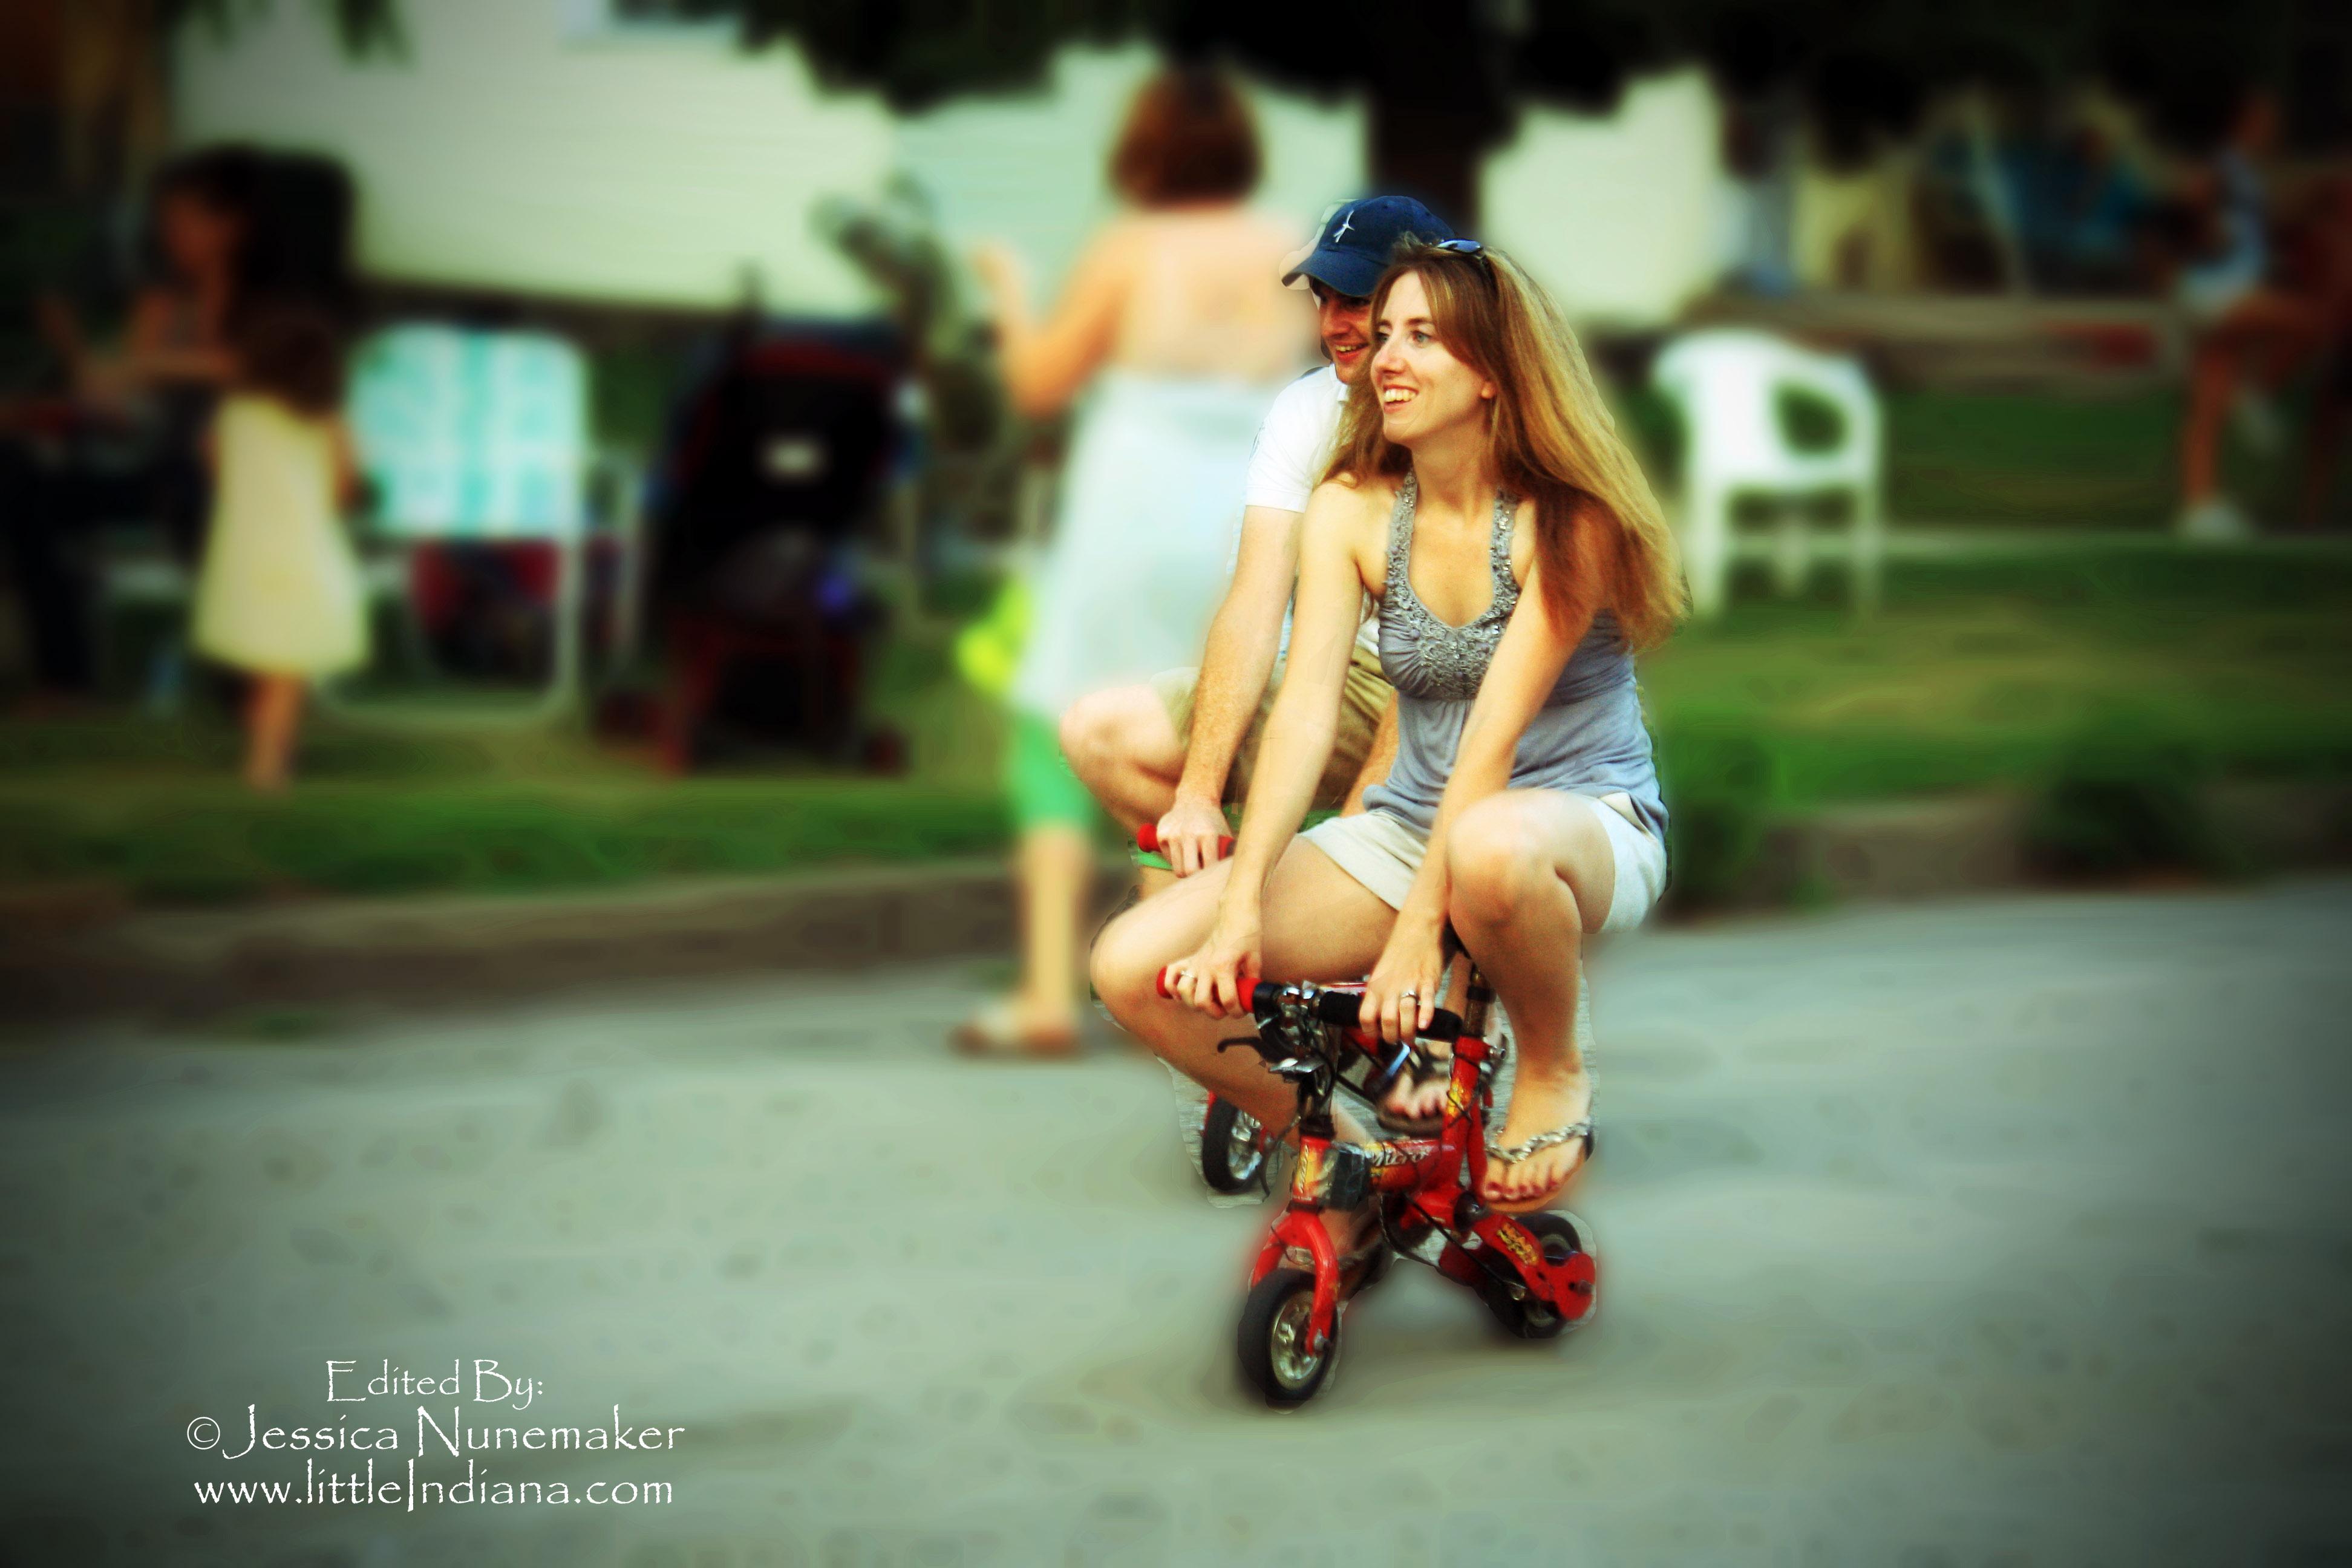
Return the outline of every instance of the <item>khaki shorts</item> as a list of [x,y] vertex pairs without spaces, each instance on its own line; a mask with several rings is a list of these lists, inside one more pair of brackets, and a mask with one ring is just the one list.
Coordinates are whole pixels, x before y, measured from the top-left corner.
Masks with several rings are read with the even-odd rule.
[[[1380,668],[1377,658],[1360,645],[1355,647],[1344,686],[1332,752],[1322,773],[1311,809],[1337,810],[1358,778],[1392,692]],[[1227,804],[1239,804],[1247,795],[1281,675],[1277,670],[1238,749],[1227,778],[1224,797]],[[1189,750],[1192,740],[1192,706],[1199,671],[1185,668],[1154,676],[1150,684],[1162,701],[1182,745]]]
[[[1331,820],[1307,830],[1303,837],[1351,877],[1392,908],[1402,908],[1426,854],[1427,841],[1413,826],[1381,809]],[[1601,931],[1616,931],[1637,927],[1659,900],[1666,878],[1666,854],[1663,844],[1633,819],[1630,797],[1622,792],[1604,796],[1576,794],[1595,814],[1612,847],[1615,880],[1612,906]]]

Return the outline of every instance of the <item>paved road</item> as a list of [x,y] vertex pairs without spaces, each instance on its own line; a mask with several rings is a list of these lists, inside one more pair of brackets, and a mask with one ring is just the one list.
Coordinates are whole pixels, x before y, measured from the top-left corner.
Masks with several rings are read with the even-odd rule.
[[[672,1565],[1280,1563],[2307,1563],[2352,1554],[2347,1012],[2352,1012],[2352,882],[2214,893],[2038,899],[1741,923],[1632,938],[1599,965],[1604,1156],[1576,1199],[1603,1242],[1604,1308],[1591,1331],[1548,1347],[1497,1340],[1470,1297],[1409,1268],[1353,1313],[1339,1383],[1306,1414],[1273,1416],[1233,1385],[1229,1331],[1258,1215],[1204,1205],[1175,1146],[1165,1079],[1130,1056],[1024,1068],[950,1060],[933,1043],[977,990],[961,971],[601,996],[488,1015],[347,1022],[310,1037],[84,1036],[0,1058],[0,1397],[7,1430],[0,1559],[13,1563]],[[303,1479],[300,1453],[200,1454],[185,1428],[209,1415],[242,1447],[248,1403],[264,1425],[394,1428],[377,1479],[404,1479],[422,1405],[483,1427],[681,1426],[674,1450],[477,1454],[484,1483],[670,1483],[671,1505],[198,1506],[194,1481]],[[520,1413],[439,1394],[327,1404],[328,1360],[421,1370],[489,1358],[540,1389]],[[421,1479],[464,1479],[428,1431]]]

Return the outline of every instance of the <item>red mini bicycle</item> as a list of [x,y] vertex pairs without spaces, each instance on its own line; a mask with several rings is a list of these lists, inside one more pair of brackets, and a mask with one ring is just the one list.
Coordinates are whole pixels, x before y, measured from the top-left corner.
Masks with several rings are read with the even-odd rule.
[[[1422,1037],[1453,1044],[1453,1066],[1438,1135],[1355,1145],[1337,1141],[1329,1104],[1339,1088],[1373,1103],[1419,1048],[1388,1046],[1359,1026],[1362,986],[1258,982],[1250,997],[1258,1032],[1221,1042],[1220,1049],[1247,1046],[1297,1090],[1299,1146],[1287,1204],[1256,1258],[1235,1341],[1242,1370],[1271,1405],[1301,1405],[1323,1387],[1337,1359],[1344,1304],[1385,1272],[1391,1250],[1415,1258],[1475,1292],[1505,1329],[1522,1339],[1547,1340],[1589,1321],[1596,1305],[1596,1264],[1588,1226],[1564,1210],[1512,1216],[1490,1209],[1478,1199],[1487,1158],[1486,1124],[1500,1050],[1482,1038],[1494,993],[1473,966],[1462,1016],[1439,1008]],[[1352,1212],[1377,1199],[1380,1226],[1372,1239],[1343,1259],[1320,1218],[1327,1208]],[[1171,995],[1165,970],[1158,987]]]

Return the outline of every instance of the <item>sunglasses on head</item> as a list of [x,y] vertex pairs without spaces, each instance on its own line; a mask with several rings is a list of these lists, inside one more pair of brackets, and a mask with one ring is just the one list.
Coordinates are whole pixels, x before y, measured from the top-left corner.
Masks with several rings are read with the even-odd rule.
[[1476,257],[1485,254],[1485,247],[1479,240],[1465,238],[1456,238],[1436,242],[1434,248],[1444,252],[1470,257]]

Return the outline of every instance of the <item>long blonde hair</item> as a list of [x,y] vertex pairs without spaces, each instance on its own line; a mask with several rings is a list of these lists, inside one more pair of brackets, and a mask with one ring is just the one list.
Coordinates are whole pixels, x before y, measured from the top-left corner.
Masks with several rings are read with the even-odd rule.
[[[1489,413],[1488,456],[1502,488],[1536,504],[1537,549],[1547,607],[1559,626],[1572,626],[1602,608],[1612,611],[1629,643],[1639,649],[1662,642],[1686,610],[1687,600],[1675,541],[1651,488],[1604,403],[1579,343],[1548,294],[1507,257],[1488,247],[1471,254],[1416,242],[1401,247],[1376,287],[1371,318],[1377,322],[1396,283],[1410,273],[1422,278],[1436,333],[1447,351],[1498,388]],[[1384,439],[1374,377],[1367,374],[1352,386],[1327,478],[1404,474],[1411,469],[1411,452]],[[1580,555],[1601,565],[1601,580],[1577,566]],[[1597,538],[1580,537],[1592,528],[1607,531]]]

